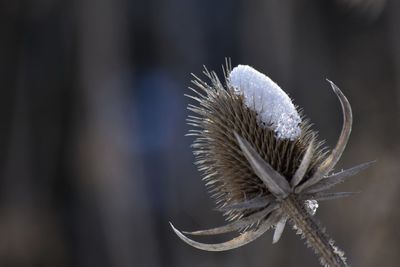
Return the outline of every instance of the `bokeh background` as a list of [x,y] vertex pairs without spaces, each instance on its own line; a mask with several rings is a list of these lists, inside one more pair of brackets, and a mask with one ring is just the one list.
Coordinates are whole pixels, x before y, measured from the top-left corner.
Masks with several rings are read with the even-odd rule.
[[[271,231],[249,245],[229,252],[215,253],[200,251],[186,245],[173,234],[167,222],[172,221],[180,229],[194,230],[221,225],[224,221],[209,197],[193,162],[190,146],[193,139],[184,136],[190,127],[185,124],[189,99],[184,97],[191,80],[190,72],[201,75],[203,64],[222,75],[221,67],[226,57],[231,57],[233,65],[248,64],[267,74],[283,88],[305,112],[330,148],[334,145],[340,132],[342,120],[340,105],[325,79],[332,79],[346,94],[353,106],[354,124],[351,140],[336,170],[371,160],[378,160],[373,167],[339,186],[338,190],[361,191],[358,196],[320,204],[316,215],[346,254],[352,266],[400,266],[400,146],[400,2],[393,0],[327,0],[321,1],[213,0],[149,0],[145,1],[125,0],[72,1],[50,0],[2,0],[0,7],[0,266],[135,266],[219,266],[319,266],[317,259],[289,227],[278,244],[271,245]],[[205,240],[210,242],[223,241],[224,236]]]

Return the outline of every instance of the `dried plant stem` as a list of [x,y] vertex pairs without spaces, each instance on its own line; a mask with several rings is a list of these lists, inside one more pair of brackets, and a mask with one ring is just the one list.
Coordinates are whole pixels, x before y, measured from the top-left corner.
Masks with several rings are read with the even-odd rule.
[[316,220],[309,213],[304,206],[304,202],[299,200],[294,196],[290,196],[283,201],[281,205],[286,214],[291,220],[295,227],[302,235],[306,240],[307,244],[314,249],[315,253],[320,256],[320,261],[324,266],[337,267],[343,267],[348,266],[343,255],[345,254],[335,246],[334,247],[333,241],[320,226]]

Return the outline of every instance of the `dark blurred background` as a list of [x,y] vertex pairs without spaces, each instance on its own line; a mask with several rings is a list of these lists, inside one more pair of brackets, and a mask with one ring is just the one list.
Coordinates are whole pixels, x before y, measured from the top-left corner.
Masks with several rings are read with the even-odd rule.
[[[337,190],[362,192],[354,197],[320,204],[316,215],[346,254],[352,266],[400,266],[400,146],[400,2],[393,0],[327,0],[323,1],[209,0],[132,1],[128,0],[69,1],[49,0],[2,0],[0,7],[0,266],[219,266],[319,266],[317,259],[289,227],[278,244],[271,245],[272,231],[245,247],[228,252],[216,253],[200,251],[186,245],[173,234],[167,222],[172,221],[180,229],[193,230],[221,225],[224,221],[220,213],[213,210],[214,206],[194,165],[190,147],[193,138],[183,136],[190,129],[185,123],[188,88],[192,72],[201,75],[203,64],[222,75],[221,67],[226,57],[231,57],[233,65],[248,64],[265,73],[280,85],[304,111],[330,147],[335,145],[342,123],[340,104],[324,78],[332,79],[346,94],[353,106],[354,124],[352,136],[337,170],[371,160],[379,160],[374,166],[341,186]],[[223,241],[224,236],[204,240],[211,242]]]

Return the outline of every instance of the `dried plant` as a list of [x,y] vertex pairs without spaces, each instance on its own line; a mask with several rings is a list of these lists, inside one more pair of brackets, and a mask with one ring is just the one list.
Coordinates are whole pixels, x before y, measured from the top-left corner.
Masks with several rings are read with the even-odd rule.
[[[193,75],[195,79],[193,83],[198,89],[189,88],[197,95],[189,97],[197,101],[200,105],[189,105],[188,109],[197,114],[188,118],[189,124],[199,129],[190,130],[189,134],[196,137],[193,146],[197,167],[204,175],[204,180],[218,206],[229,222],[227,225],[211,229],[191,232],[181,232],[171,225],[176,234],[189,245],[206,251],[222,251],[236,248],[255,240],[271,227],[275,228],[273,243],[278,241],[288,220],[297,232],[301,235],[320,258],[321,265],[330,266],[347,266],[343,252],[337,248],[313,216],[318,206],[318,201],[338,198],[352,195],[352,192],[328,192],[332,187],[369,166],[372,163],[365,163],[338,173],[329,174],[340,158],[350,135],[352,124],[352,113],[350,103],[336,85],[329,81],[342,106],[344,119],[343,128],[336,146],[329,154],[323,146],[323,142],[316,141],[317,134],[310,129],[310,123],[298,114],[289,97],[274,83],[266,76],[247,66],[239,66],[232,70],[228,61],[224,72],[225,84],[221,83],[215,72],[204,71],[205,75],[210,79],[211,85]],[[227,242],[216,244],[207,244],[194,241],[183,235],[213,235],[226,233],[238,231],[240,235]]]

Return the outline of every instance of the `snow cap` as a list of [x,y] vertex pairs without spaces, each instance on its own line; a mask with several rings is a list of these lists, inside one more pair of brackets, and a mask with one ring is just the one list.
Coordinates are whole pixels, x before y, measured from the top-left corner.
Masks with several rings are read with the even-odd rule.
[[270,78],[247,65],[239,65],[230,72],[228,79],[236,94],[244,96],[244,104],[249,108],[257,113],[259,124],[263,127],[269,127],[276,133],[276,137],[282,139],[289,139],[293,140],[299,137],[301,133],[301,129],[299,125],[301,122],[301,118],[288,95],[275,83]]

